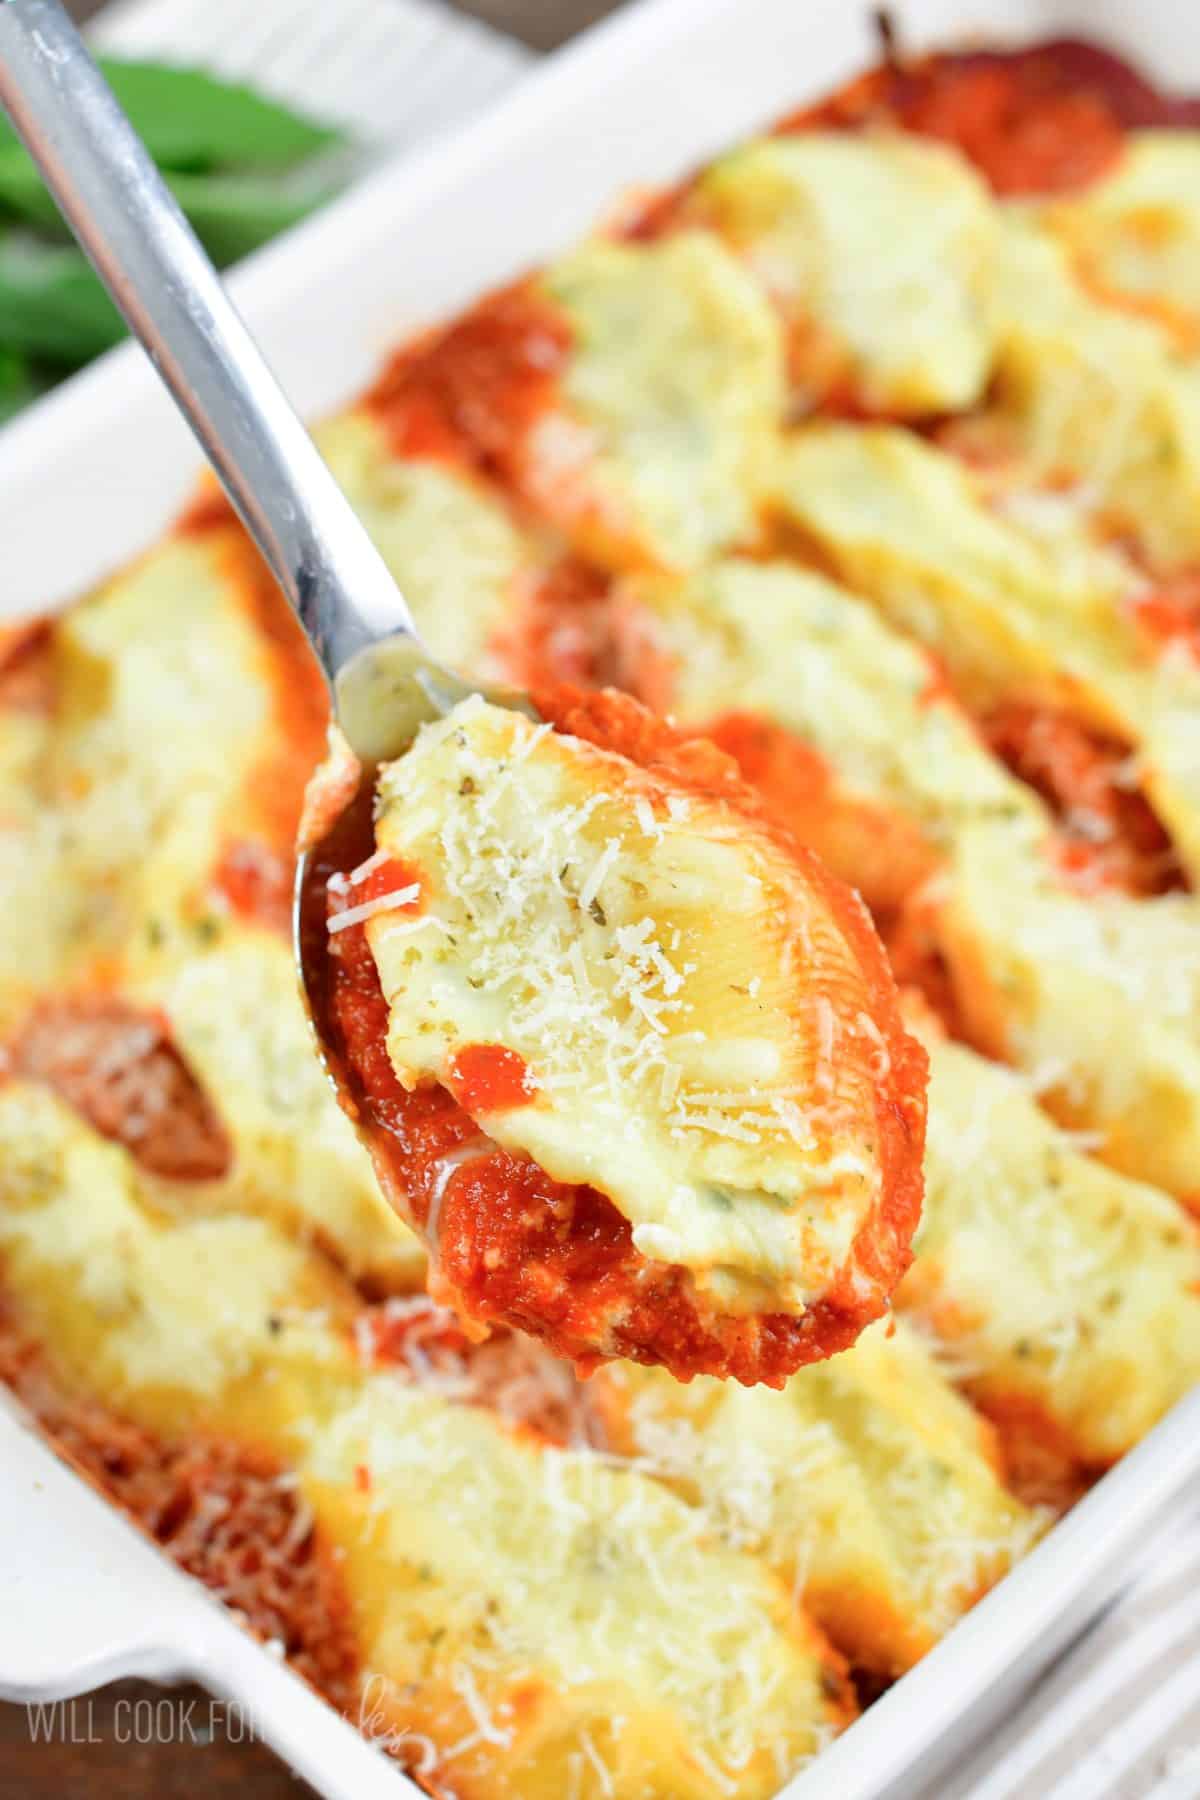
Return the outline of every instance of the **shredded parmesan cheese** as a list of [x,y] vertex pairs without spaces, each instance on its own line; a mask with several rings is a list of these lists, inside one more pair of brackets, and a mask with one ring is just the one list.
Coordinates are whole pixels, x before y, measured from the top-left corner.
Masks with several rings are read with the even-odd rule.
[[[861,980],[840,929],[802,887],[797,867],[766,833],[757,834],[719,802],[693,799],[673,818],[653,777],[621,759],[474,698],[422,732],[405,758],[382,773],[377,833],[380,849],[426,872],[436,900],[437,937],[391,919],[371,921],[368,934],[390,1010],[388,1049],[399,1078],[410,1088],[429,1075],[443,1081],[463,1046],[497,1043],[521,1056],[537,1099],[481,1117],[490,1139],[528,1154],[556,1180],[598,1185],[630,1219],[643,1255],[688,1266],[699,1286],[719,1289],[723,1310],[803,1310],[841,1267],[881,1180],[872,1153],[858,1142],[875,1118],[869,1060],[857,1047],[839,1056],[829,970],[841,965],[839,993]],[[804,1022],[815,982],[815,1027]]]
[[[413,884],[361,903],[330,916],[326,927],[331,935],[382,913],[398,909],[409,904],[420,896],[420,884]],[[413,923],[424,924],[429,921],[423,919]]]

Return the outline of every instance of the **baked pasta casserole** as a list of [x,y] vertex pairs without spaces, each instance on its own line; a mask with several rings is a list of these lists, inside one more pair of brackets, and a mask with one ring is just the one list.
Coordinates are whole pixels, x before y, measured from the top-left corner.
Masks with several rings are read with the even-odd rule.
[[[923,1216],[891,1314],[778,1390],[615,1360],[585,1379],[520,1331],[476,1332],[425,1292],[425,1253],[388,1203],[313,1054],[296,989],[288,925],[292,851],[305,783],[325,746],[324,692],[287,612],[222,501],[206,490],[166,539],[59,617],[8,628],[0,640],[0,1374],[68,1458],[440,1800],[766,1800],[927,1650],[1200,1376],[1200,137],[1200,117],[1097,49],[1070,43],[886,64],[664,193],[630,203],[594,237],[398,351],[365,397],[319,429],[321,448],[397,576],[436,655],[468,675],[537,689],[570,683],[583,719],[617,689],[672,720],[673,741],[733,760],[761,810],[863,896],[903,994],[893,1031],[865,1012],[859,1064],[884,1085],[899,1042],[930,1060]],[[400,1150],[460,1248],[443,1300],[513,1268],[504,1243],[468,1241],[479,1137],[452,1090],[513,1119],[520,1064],[454,1060],[478,1033],[465,976],[461,1012],[434,1058],[407,1011],[389,1024],[412,1081]],[[652,1070],[659,1150],[682,1168],[733,1083],[743,1096],[721,1166],[759,1167],[791,1124],[786,1102],[737,1052],[767,970],[696,924],[711,1042],[685,1093]],[[559,1146],[577,1184],[620,1127],[596,1115],[594,1045],[564,1051]],[[475,785],[510,751],[482,708],[457,746],[429,744],[425,777]],[[416,934],[381,947],[347,899],[338,950],[385,989],[430,950]],[[598,1213],[564,1276],[568,1295],[612,1249]],[[576,901],[637,933],[593,864]],[[406,855],[423,827],[410,789],[391,820]],[[637,1221],[670,1260],[670,1217]]]

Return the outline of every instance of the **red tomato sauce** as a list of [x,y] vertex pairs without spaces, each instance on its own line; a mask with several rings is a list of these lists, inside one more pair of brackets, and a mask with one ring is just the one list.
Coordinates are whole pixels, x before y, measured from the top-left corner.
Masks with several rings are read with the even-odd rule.
[[359,877],[351,869],[343,886],[338,885],[337,897],[342,905],[334,910],[346,910],[390,896],[403,894],[414,888],[419,891],[406,900],[396,902],[394,910],[406,915],[419,915],[424,903],[425,891],[421,871],[414,865],[388,855]]
[[1049,805],[1059,824],[1057,852],[1060,869],[1070,884],[1087,893],[1110,888],[1145,897],[1187,887],[1169,836],[1145,796],[1123,775],[1131,757],[1128,747],[1097,732],[1073,715],[1028,703],[1013,701],[995,709],[982,723],[987,744],[1020,779],[1035,789]]
[[1082,187],[1106,174],[1120,157],[1125,130],[1147,127],[1194,127],[1200,119],[1200,102],[1161,94],[1123,60],[1090,44],[1062,38],[1014,52],[980,51],[891,60],[851,83],[830,98],[787,119],[782,129],[792,131],[814,128],[857,129],[888,123],[953,145],[972,161],[998,193],[1008,195],[1061,192]]
[[206,473],[199,482],[193,497],[177,520],[175,526],[176,532],[183,536],[202,536],[213,530],[237,523],[236,514],[227,497],[211,473]]
[[[1105,175],[1120,158],[1125,131],[1141,128],[1195,128],[1200,122],[1200,100],[1164,94],[1116,55],[1080,40],[1059,38],[1014,51],[982,50],[908,58],[894,55],[821,101],[786,116],[776,128],[782,135],[808,130],[860,130],[889,125],[947,142],[967,156],[1000,195],[1047,194],[1080,188]],[[675,228],[695,183],[687,180],[651,195],[631,213],[622,234],[636,241],[654,240]]]
[[788,793],[802,812],[811,805],[824,806],[831,783],[831,772],[823,756],[794,735],[755,714],[732,712],[721,716],[705,729],[704,735],[735,759],[744,778],[764,793]]
[[452,1060],[448,1072],[449,1086],[459,1104],[474,1116],[481,1113],[509,1110],[529,1104],[536,1096],[536,1084],[523,1058],[506,1046],[494,1044],[477,1044],[464,1047]]
[[502,477],[512,476],[523,436],[553,402],[559,377],[570,348],[571,334],[567,319],[528,279],[489,295],[446,328],[399,350],[369,393],[365,404],[385,424],[394,452],[403,457],[426,457],[471,465]]
[[360,1355],[370,1363],[382,1366],[412,1366],[414,1345],[425,1360],[456,1373],[474,1347],[452,1314],[428,1300],[405,1299],[397,1306],[387,1300],[362,1309],[356,1317],[353,1340]]
[[51,621],[39,619],[10,626],[0,626],[0,711],[7,709],[19,712],[48,714],[53,710],[55,696],[54,631]]
[[768,811],[800,843],[812,851],[842,880],[857,888],[874,914],[887,913],[899,906],[936,868],[937,856],[917,825],[897,811],[890,811],[844,792],[833,769],[813,747],[793,733],[758,714],[732,712],[703,725],[702,734],[735,760],[742,776],[761,797]]
[[985,1415],[997,1433],[1006,1485],[1024,1504],[1035,1507],[1048,1506],[1061,1515],[1078,1501],[1105,1470],[1084,1456],[1062,1424],[1032,1396],[991,1392],[972,1394],[972,1402]]
[[276,1459],[252,1444],[206,1434],[197,1418],[178,1440],[146,1430],[63,1377],[0,1297],[0,1382],[11,1388],[67,1461],[140,1525],[179,1566],[211,1588],[260,1640],[283,1645],[289,1663],[339,1711],[349,1713],[359,1705],[361,1654],[343,1568],[306,1508],[298,1486]]
[[231,537],[227,575],[237,584],[244,607],[260,639],[265,672],[270,685],[274,724],[269,747],[248,785],[248,797],[266,843],[283,858],[292,859],[307,781],[325,751],[329,710],[325,678],[294,614],[253,545],[240,528]]
[[1200,664],[1200,569],[1186,568],[1176,572],[1137,600],[1132,609],[1135,621],[1157,650],[1182,649]]
[[505,645],[506,662],[514,680],[527,687],[565,682],[590,686],[619,681],[618,650],[613,638],[612,576],[573,555],[562,557],[530,584],[518,629]]
[[[523,1328],[587,1372],[609,1356],[664,1365],[683,1380],[704,1372],[779,1387],[797,1367],[848,1347],[871,1315],[876,1317],[909,1258],[908,1246],[919,1213],[924,1122],[924,1054],[903,1032],[887,961],[861,905],[788,838],[789,851],[806,860],[806,873],[825,890],[867,976],[873,1011],[889,1045],[891,1072],[878,1088],[877,1119],[885,1200],[858,1247],[860,1265],[880,1284],[879,1304],[866,1307],[848,1288],[816,1303],[803,1317],[714,1315],[701,1309],[685,1269],[648,1260],[633,1247],[631,1223],[594,1187],[554,1182],[532,1159],[488,1144],[466,1106],[438,1083],[403,1089],[386,1052],[387,1010],[365,932],[357,925],[334,934],[329,944],[329,1012],[347,1074],[344,1105],[367,1126],[379,1177],[394,1204],[430,1241],[438,1260],[431,1291],[472,1319]],[[756,798],[740,783],[734,763],[710,744],[685,740],[624,695],[557,688],[534,694],[537,709],[559,729],[658,769],[684,788],[734,801],[772,830]],[[329,902],[332,912],[345,905],[341,890]]]
[[33,1010],[9,1048],[13,1073],[48,1085],[103,1136],[123,1144],[142,1167],[164,1178],[189,1181],[212,1180],[229,1173],[234,1149],[210,1097],[171,1039],[166,1021],[157,1013],[132,1006],[115,997],[77,996],[43,1001]]
[[940,945],[935,912],[921,904],[918,896],[893,914],[880,919],[879,926],[896,982],[903,989],[914,989],[925,1001],[952,1039],[971,1042],[962,1012],[955,980]]
[[292,886],[294,873],[292,859],[260,843],[241,840],[227,844],[213,873],[213,884],[236,915],[282,933],[290,931]]

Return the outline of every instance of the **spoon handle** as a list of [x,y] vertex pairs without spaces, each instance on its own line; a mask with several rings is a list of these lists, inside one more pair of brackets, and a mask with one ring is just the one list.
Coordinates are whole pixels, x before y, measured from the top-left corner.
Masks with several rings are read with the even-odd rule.
[[388,634],[417,635],[411,615],[385,564],[316,450],[223,288],[216,271],[58,0],[0,0],[0,100],[83,249],[172,394],[304,628],[330,680],[358,650]]

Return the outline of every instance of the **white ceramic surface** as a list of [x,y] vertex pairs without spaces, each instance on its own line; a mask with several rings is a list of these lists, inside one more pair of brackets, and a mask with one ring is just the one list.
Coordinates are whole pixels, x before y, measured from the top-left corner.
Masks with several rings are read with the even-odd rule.
[[329,1800],[399,1800],[418,1793],[360,1733],[321,1702],[287,1666],[253,1641],[201,1585],[178,1571],[133,1527],[57,1459],[21,1418],[0,1388],[0,1536],[0,1697],[31,1704],[71,1696],[132,1674],[168,1683],[191,1678],[239,1709],[239,1729],[265,1739]]
[[[331,408],[365,383],[388,344],[579,235],[624,186],[668,181],[720,147],[850,74],[874,56],[869,6],[854,0],[641,0],[524,77],[510,97],[444,144],[401,156],[328,211],[243,267],[233,281],[236,297],[298,405],[310,414]],[[266,1736],[327,1796],[415,1793],[291,1676],[146,1547],[28,1433],[0,1413],[0,1628],[15,1612],[41,1619],[28,1659],[17,1664],[0,1648],[0,1693],[72,1693],[118,1672],[194,1676],[252,1711]],[[935,1650],[785,1791],[789,1800],[900,1800],[925,1785],[985,1728],[1121,1584],[1200,1468],[1200,1394],[1181,1405]],[[6,547],[0,617],[42,609],[75,593],[142,545],[168,522],[196,475],[196,453],[137,350],[124,347],[61,389],[0,436],[0,539]],[[996,41],[1081,32],[1140,58],[1157,77],[1200,92],[1200,31],[1168,0],[907,0],[895,10],[912,46],[982,35]]]
[[234,80],[250,80],[259,88],[322,119],[342,123],[358,140],[394,151],[453,128],[490,101],[535,58],[522,44],[435,0],[337,0],[337,5],[296,5],[293,0],[254,0],[252,15],[246,0],[118,0],[107,5],[88,30],[89,40],[100,49],[122,56],[195,64]]

